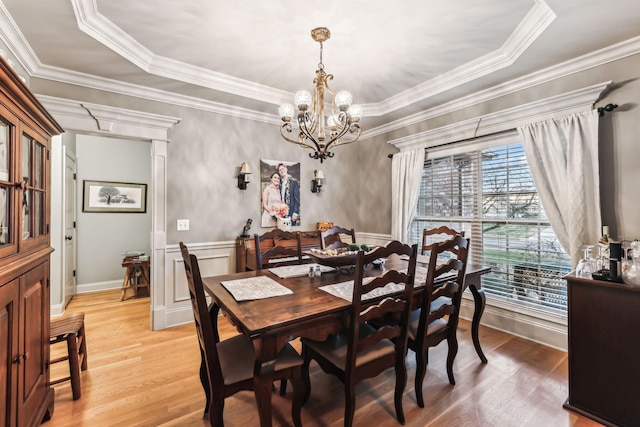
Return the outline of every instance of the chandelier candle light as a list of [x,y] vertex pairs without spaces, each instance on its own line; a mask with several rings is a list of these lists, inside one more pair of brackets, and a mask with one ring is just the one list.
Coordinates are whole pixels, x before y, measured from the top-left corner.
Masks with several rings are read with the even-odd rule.
[[[333,157],[334,153],[330,151],[334,147],[354,142],[358,139],[361,133],[359,122],[362,116],[362,108],[358,105],[352,105],[352,95],[347,91],[341,90],[336,93],[329,87],[328,81],[333,79],[333,75],[325,73],[322,57],[323,42],[330,38],[330,32],[327,28],[319,27],[311,31],[311,35],[314,40],[320,43],[320,60],[314,81],[315,86],[313,96],[306,90],[299,91],[295,94],[294,103],[298,109],[297,120],[299,131],[297,140],[289,138],[285,133],[291,133],[293,129],[291,122],[294,112],[294,107],[290,104],[282,104],[279,109],[279,114],[283,122],[280,129],[281,134],[286,141],[311,149],[315,153],[308,153],[311,158],[320,159],[321,163],[326,159]],[[325,117],[325,90],[332,95],[331,114]]]

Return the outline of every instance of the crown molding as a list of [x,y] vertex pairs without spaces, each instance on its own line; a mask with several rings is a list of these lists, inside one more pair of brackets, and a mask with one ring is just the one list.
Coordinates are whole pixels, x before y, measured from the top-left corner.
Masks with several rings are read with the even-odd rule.
[[[292,95],[288,92],[171,59],[153,53],[98,12],[96,0],[71,0],[79,29],[83,32],[148,73],[272,104],[278,105],[291,99]],[[534,5],[512,33],[502,47],[488,54],[460,66],[443,74],[375,104],[366,104],[362,111],[367,115],[380,116],[415,103],[511,65],[550,24],[556,18],[555,14],[543,0],[534,0]]]
[[477,117],[393,140],[388,143],[403,151],[411,150],[419,148],[429,148],[444,144],[487,135],[516,128],[523,125],[556,117],[592,109],[593,105],[598,99],[603,90],[612,82],[607,81],[601,83],[519,106]]
[[[177,94],[82,73],[75,72],[41,64],[37,57],[2,3],[0,1],[0,37],[18,61],[32,77],[140,98],[175,105],[207,111],[253,121],[277,125],[282,122],[276,114],[268,114],[225,104]],[[363,132],[359,140],[364,140],[425,121],[438,116],[462,109],[544,83],[636,54],[640,53],[640,36],[622,42],[525,76],[515,79],[435,107],[405,117]],[[366,104],[362,106],[367,115],[378,115],[378,104]]]
[[475,93],[425,110],[388,123],[373,129],[363,131],[360,141],[413,125],[440,116],[513,93],[580,72],[640,53],[640,36],[628,40],[547,68]]
[[188,96],[104,78],[48,66],[41,66],[38,72],[34,77],[88,88],[128,96],[201,110],[248,120],[272,124],[278,124],[282,121],[275,114],[269,114],[221,103]]
[[2,2],[0,0],[0,38],[7,47],[14,55],[16,59],[29,75],[33,75],[42,65],[19,29],[17,25]]
[[71,0],[79,29],[86,34],[143,70],[147,73],[236,95],[272,104],[278,105],[291,98],[291,93],[200,67],[168,58],[153,53],[97,11],[97,2],[93,0]]
[[500,48],[481,57],[471,61],[421,84],[390,97],[376,104],[366,104],[363,109],[369,116],[380,116],[408,106],[430,97],[449,90],[509,66],[515,62],[518,58],[555,19],[556,15],[543,0],[536,0],[533,7]]

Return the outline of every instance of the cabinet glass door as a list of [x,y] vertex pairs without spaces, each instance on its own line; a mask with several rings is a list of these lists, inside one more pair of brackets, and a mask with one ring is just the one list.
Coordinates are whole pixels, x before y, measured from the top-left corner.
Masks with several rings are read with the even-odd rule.
[[47,235],[46,222],[46,174],[46,155],[47,151],[45,146],[29,135],[25,133],[22,137],[22,159],[21,163],[22,179],[21,215],[22,225],[21,237],[22,241],[37,240]]
[[12,157],[11,146],[11,126],[0,117],[0,247],[13,244],[11,221],[12,216],[11,212],[13,189],[11,175],[11,161]]

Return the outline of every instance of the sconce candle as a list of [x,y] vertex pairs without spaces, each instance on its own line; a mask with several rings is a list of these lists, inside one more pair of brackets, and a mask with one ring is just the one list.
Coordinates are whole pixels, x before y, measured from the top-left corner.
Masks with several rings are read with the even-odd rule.
[[247,189],[247,185],[250,181],[249,174],[250,176],[251,172],[247,163],[243,162],[239,173],[237,177],[238,181],[238,188],[242,190],[246,190]]
[[314,173],[314,179],[310,182],[312,183],[312,187],[311,191],[314,193],[319,193],[321,190],[321,188],[324,183],[325,178],[323,172],[320,170],[315,170]]

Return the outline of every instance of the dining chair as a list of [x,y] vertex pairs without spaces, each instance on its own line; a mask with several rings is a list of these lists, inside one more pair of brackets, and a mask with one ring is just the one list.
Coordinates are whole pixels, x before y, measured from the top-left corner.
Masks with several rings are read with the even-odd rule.
[[[239,334],[221,342],[218,331],[218,316],[220,307],[214,302],[208,310],[198,263],[197,257],[189,252],[184,243],[180,241],[180,246],[185,269],[202,360],[200,370],[200,378],[207,399],[203,418],[209,418],[211,426],[220,427],[224,425],[223,418],[224,399],[242,390],[254,390],[254,375],[255,353],[252,343],[245,335]],[[290,344],[286,344],[277,357],[273,374],[273,380],[291,380],[293,385],[292,419],[296,427],[301,427],[301,410],[304,394],[304,384],[302,376],[303,359]]]
[[[415,352],[416,358],[415,392],[418,405],[424,407],[422,388],[428,362],[428,349],[437,345],[446,339],[448,346],[448,352],[446,365],[449,382],[454,386],[453,363],[458,351],[457,330],[462,295],[470,240],[458,234],[451,239],[438,243],[434,243],[429,246],[430,254],[423,297],[420,308],[411,312],[408,333],[408,348]],[[454,255],[445,262],[441,261],[440,255],[446,252],[450,252]]]
[[269,268],[287,265],[297,265],[303,262],[300,236],[299,232],[289,232],[278,229],[275,229],[261,235],[254,234],[254,244],[256,260],[256,269],[260,270],[264,268]]
[[[305,402],[309,397],[311,389],[309,374],[309,365],[311,360],[315,360],[324,372],[334,375],[344,384],[345,411],[344,416],[344,426],[352,426],[355,410],[355,384],[364,379],[375,377],[387,369],[394,367],[396,378],[394,400],[397,420],[404,425],[405,419],[402,406],[402,398],[406,384],[407,374],[405,359],[407,348],[407,329],[411,305],[418,245],[409,246],[393,240],[386,245],[366,254],[360,250],[357,255],[349,323],[344,333],[329,337],[326,341],[318,341],[302,338],[303,376],[305,383]],[[395,254],[409,256],[409,261],[407,271],[389,270],[381,276],[364,280],[364,267],[372,261],[379,258],[386,258]],[[392,283],[402,285],[402,293],[398,295],[383,297],[369,305],[363,295]],[[379,328],[374,327],[369,323],[381,318],[394,320]]]
[[449,236],[453,237],[457,235],[465,236],[465,231],[458,231],[443,225],[438,227],[429,229],[423,229],[422,244],[421,250],[421,254],[424,255],[430,250],[430,247],[433,243],[442,241],[444,236],[445,237]]
[[356,244],[356,237],[354,229],[349,229],[343,228],[339,226],[334,226],[331,228],[321,232],[320,240],[321,244],[321,249],[334,249],[347,246],[350,244],[342,241],[340,235],[350,236],[351,240],[351,243]]

